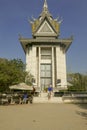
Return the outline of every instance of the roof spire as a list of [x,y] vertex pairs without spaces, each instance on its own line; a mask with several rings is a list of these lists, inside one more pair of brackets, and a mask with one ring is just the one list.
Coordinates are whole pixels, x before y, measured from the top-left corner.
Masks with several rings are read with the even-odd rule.
[[39,17],[43,17],[44,15],[48,15],[49,17],[53,17],[52,16],[49,11],[48,9],[47,0],[44,0],[43,9]]
[[48,10],[48,8],[47,1],[45,0],[44,1],[43,11],[47,12]]

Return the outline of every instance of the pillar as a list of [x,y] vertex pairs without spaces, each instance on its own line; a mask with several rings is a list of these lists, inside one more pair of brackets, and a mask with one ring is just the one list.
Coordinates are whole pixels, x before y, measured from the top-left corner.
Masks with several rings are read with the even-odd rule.
[[54,77],[55,79],[54,72],[54,47],[52,47],[52,83],[53,89],[55,87],[54,84]]
[[39,46],[39,62],[38,66],[39,64],[38,71],[38,87],[41,87],[40,82],[40,67],[41,55],[40,50],[41,52],[41,48]]

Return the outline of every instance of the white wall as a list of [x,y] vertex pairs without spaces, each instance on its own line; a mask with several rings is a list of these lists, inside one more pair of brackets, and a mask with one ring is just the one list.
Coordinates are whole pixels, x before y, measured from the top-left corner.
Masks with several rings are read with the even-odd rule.
[[57,79],[61,79],[61,84],[62,86],[60,87],[65,87],[66,83],[67,83],[66,74],[66,55],[64,51],[63,53],[63,51],[60,47],[59,45],[56,49],[56,57],[57,55],[56,60],[57,74]]
[[[36,52],[36,47],[34,46],[32,47],[27,48],[26,55],[26,71],[28,71],[33,75],[35,79],[37,80],[37,65]],[[38,81],[36,81],[36,82],[37,82]]]

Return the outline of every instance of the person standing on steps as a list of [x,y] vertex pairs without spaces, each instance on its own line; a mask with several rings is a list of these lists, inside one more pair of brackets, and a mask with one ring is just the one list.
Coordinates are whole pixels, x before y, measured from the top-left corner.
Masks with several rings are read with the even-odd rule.
[[51,97],[52,92],[53,90],[52,85],[49,85],[48,90],[48,99],[52,98]]

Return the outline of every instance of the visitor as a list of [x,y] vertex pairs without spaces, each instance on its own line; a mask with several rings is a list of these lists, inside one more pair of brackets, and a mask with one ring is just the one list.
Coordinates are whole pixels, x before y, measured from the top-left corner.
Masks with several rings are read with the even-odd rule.
[[31,93],[34,97],[35,94],[35,90],[36,91],[35,87],[33,85],[33,89]]
[[52,85],[49,85],[48,90],[48,99],[52,98],[51,97],[52,92],[53,90]]
[[26,93],[24,93],[23,98],[23,103],[26,104],[28,99],[28,94]]

